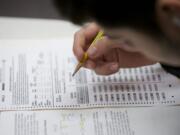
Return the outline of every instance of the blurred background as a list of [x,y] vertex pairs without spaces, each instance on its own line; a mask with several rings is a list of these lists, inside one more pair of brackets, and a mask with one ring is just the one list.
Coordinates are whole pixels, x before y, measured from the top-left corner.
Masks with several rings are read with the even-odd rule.
[[61,18],[58,12],[53,4],[53,0],[0,0],[0,16],[17,17],[21,17],[38,18],[50,18],[54,19]]

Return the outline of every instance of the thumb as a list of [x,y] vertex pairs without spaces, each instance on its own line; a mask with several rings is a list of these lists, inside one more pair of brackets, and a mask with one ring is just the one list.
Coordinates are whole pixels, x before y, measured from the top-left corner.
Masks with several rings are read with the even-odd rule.
[[103,55],[112,48],[113,48],[112,46],[113,42],[112,41],[108,39],[109,38],[104,36],[102,39],[98,40],[95,44],[90,46],[90,47],[87,51],[87,53],[90,59],[95,59],[101,57]]

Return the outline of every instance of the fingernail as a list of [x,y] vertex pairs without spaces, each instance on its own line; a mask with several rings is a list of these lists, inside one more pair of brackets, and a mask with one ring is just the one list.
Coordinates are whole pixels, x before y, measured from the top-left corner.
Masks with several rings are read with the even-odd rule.
[[97,48],[93,47],[92,46],[88,52],[89,56],[94,56],[96,54],[97,50]]
[[86,65],[87,68],[92,69],[93,68],[92,64],[87,62]]
[[118,69],[118,65],[119,64],[115,63],[111,65],[110,68],[112,71],[116,71]]

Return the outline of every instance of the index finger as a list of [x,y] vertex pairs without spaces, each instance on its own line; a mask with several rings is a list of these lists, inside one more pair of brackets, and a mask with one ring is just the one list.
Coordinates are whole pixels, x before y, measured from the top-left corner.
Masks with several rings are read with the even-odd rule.
[[74,54],[77,58],[79,60],[81,60],[85,52],[89,47],[92,41],[95,37],[99,30],[99,28],[95,23],[91,23],[87,25],[82,28],[82,29],[75,33],[74,38],[73,50]]

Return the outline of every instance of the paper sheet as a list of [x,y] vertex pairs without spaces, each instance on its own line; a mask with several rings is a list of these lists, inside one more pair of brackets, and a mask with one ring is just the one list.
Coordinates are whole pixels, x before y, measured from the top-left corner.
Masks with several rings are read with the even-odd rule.
[[51,111],[38,111],[4,112],[0,113],[0,133],[3,135],[73,135],[133,135],[179,135],[180,131],[180,123],[179,125],[180,119],[179,115],[180,113],[180,107],[163,107],[155,108],[157,107],[149,108],[150,107],[144,108],[120,108],[98,109],[71,110]]
[[146,106],[169,105],[175,105],[180,104],[180,80],[164,71],[159,64],[138,68],[126,69],[122,69],[117,73],[113,75],[104,77],[105,76],[97,76],[93,71],[82,69],[79,71],[73,79],[72,73],[77,63],[73,54],[72,53],[72,39],[62,39],[60,40],[3,40],[0,41],[0,110],[8,110],[47,109],[70,108],[78,109],[79,108],[118,106]]

